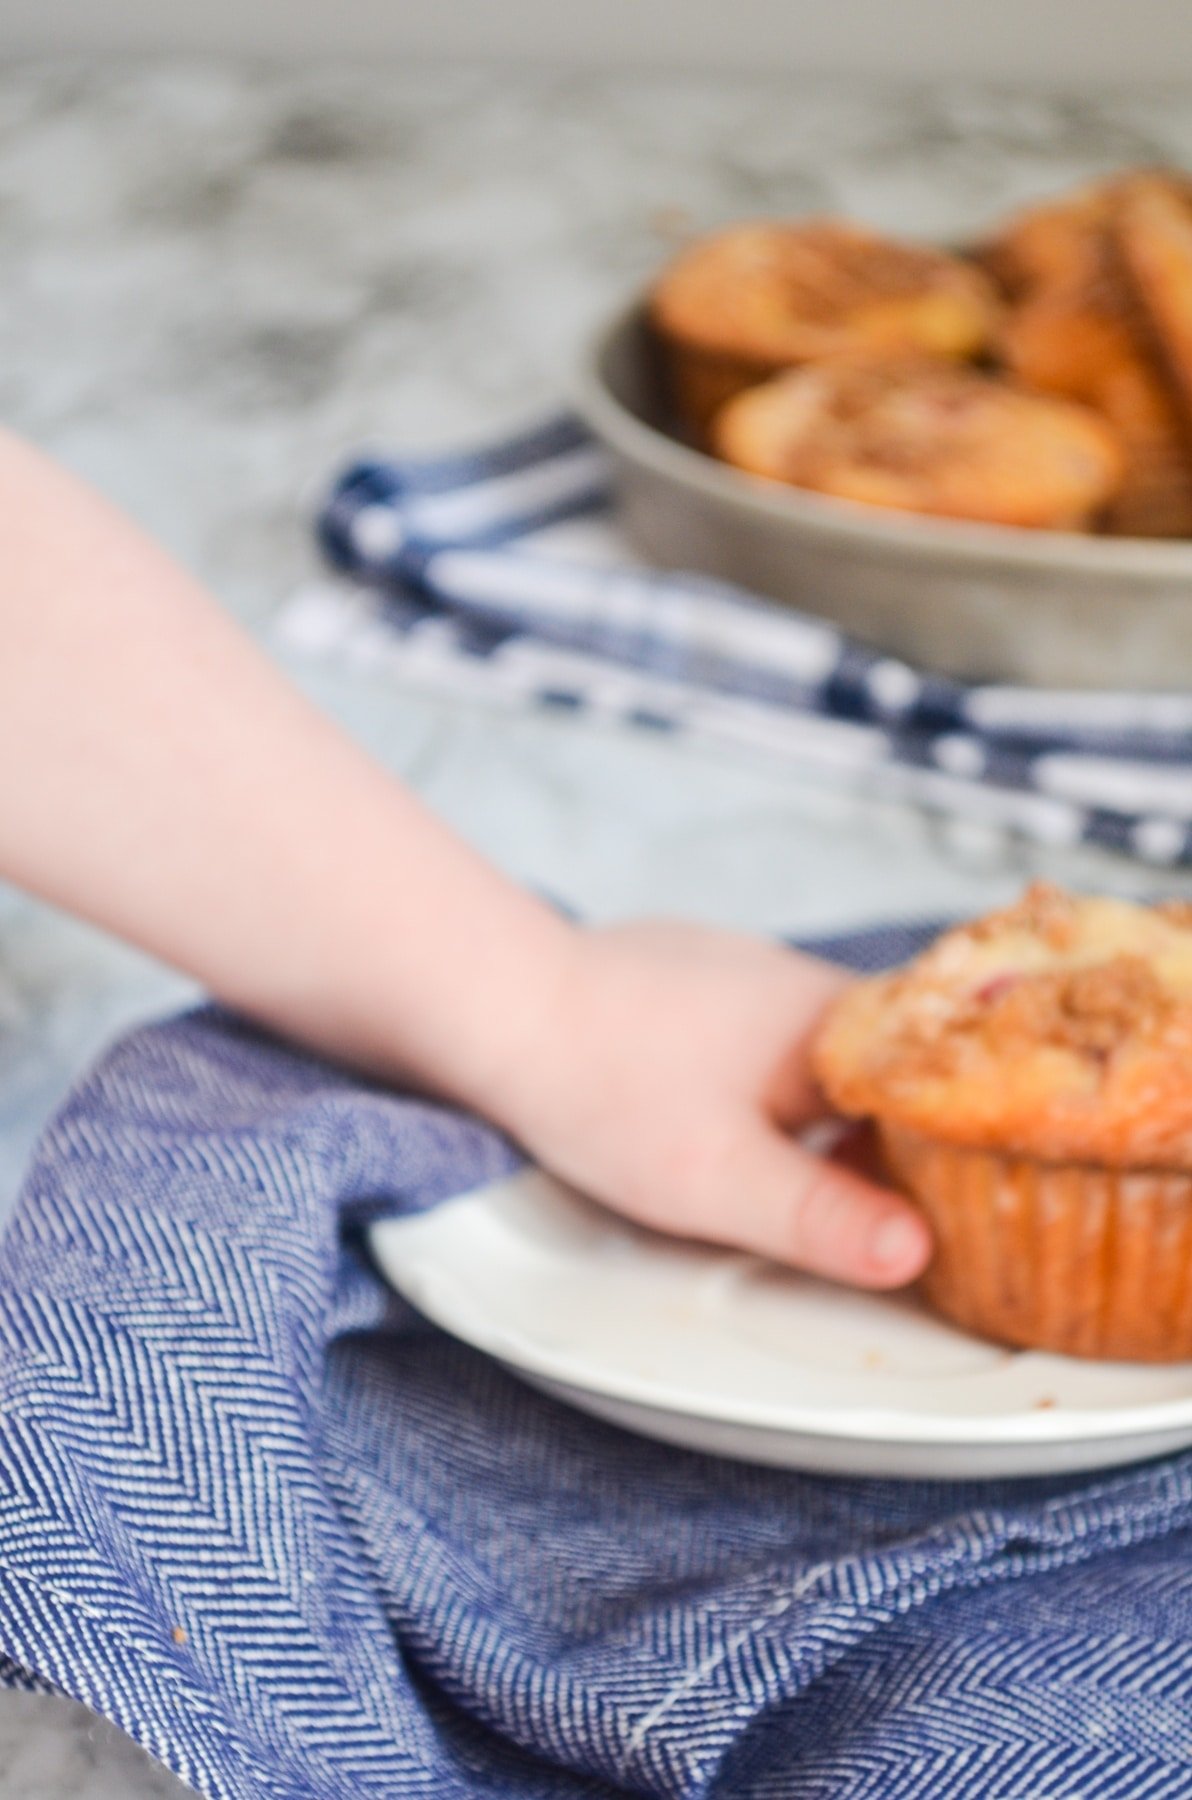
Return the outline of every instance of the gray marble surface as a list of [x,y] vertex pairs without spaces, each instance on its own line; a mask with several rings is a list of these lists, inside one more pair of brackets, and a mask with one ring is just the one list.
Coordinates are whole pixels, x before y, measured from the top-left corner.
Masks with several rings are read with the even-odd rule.
[[[8,65],[0,75],[0,404],[4,416],[120,500],[260,630],[314,565],[306,526],[308,499],[343,450],[371,441],[435,444],[504,423],[558,396],[583,333],[687,225],[772,209],[841,208],[893,227],[949,236],[1021,198],[1125,161],[1192,160],[1192,98],[1119,95],[1093,103],[968,88],[901,91],[737,79],[585,76],[460,67],[298,73],[200,64],[113,68]],[[882,914],[975,909],[1009,893],[1033,870],[1124,889],[1150,887],[1154,877],[1097,857],[1028,852],[987,835],[821,792],[782,769],[558,719],[519,718],[410,693],[347,670],[302,663],[296,677],[493,857],[599,918],[661,908],[763,930],[831,928]],[[0,1212],[9,1204],[36,1128],[74,1073],[113,1031],[184,996],[184,983],[140,957],[11,894],[0,895]],[[124,1741],[64,1701],[0,1694],[0,1800],[132,1800],[183,1791]]]

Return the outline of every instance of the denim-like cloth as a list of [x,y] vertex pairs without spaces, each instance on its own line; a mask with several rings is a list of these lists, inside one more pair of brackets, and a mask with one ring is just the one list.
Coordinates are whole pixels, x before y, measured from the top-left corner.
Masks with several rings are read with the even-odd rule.
[[343,594],[309,595],[290,622],[293,642],[326,650],[339,642],[352,659],[504,704],[561,708],[676,736],[706,739],[816,771],[823,778],[1054,845],[1088,842],[1158,866],[1192,862],[1192,692],[1056,691],[948,679],[874,650],[816,616],[690,572],[661,571],[638,563],[617,532],[609,465],[581,422],[566,414],[455,455],[357,459],[334,478],[316,522],[321,547],[336,569],[385,598],[367,622]]
[[[512,1800],[603,1800],[620,1793],[747,1800],[1046,1800],[1155,1800],[1192,1794],[1192,1462],[1184,1456],[1094,1478],[975,1485],[823,1479],[717,1460],[642,1440],[556,1405],[425,1323],[382,1285],[362,1251],[360,1225],[379,1215],[424,1208],[515,1167],[518,1155],[497,1133],[441,1107],[369,1088],[210,1009],[138,1032],[112,1051],[70,1098],[43,1141],[0,1260],[0,1677],[72,1694],[115,1722],[204,1794],[226,1800],[507,1796]],[[858,963],[880,961],[894,940],[848,945]]]

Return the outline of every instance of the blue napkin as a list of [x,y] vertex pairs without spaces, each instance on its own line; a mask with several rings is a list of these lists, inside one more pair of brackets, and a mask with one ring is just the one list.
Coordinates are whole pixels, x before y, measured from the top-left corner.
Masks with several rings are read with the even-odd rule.
[[[517,1153],[498,1134],[443,1107],[367,1087],[210,1009],[141,1031],[114,1048],[74,1093],[45,1137],[0,1256],[0,1670],[5,1681],[67,1692],[108,1717],[211,1800],[608,1799],[618,1794],[745,1799],[1154,1800],[1192,1794],[1192,1458],[1184,1456],[1091,1480],[967,1485],[823,1479],[720,1461],[643,1441],[556,1405],[429,1326],[387,1291],[370,1266],[359,1235],[368,1219],[428,1207],[514,1167]],[[895,946],[881,938],[836,947],[871,965]]]
[[[384,592],[384,635],[355,634],[351,651],[387,659],[386,637],[408,674],[505,700],[610,716],[658,731],[698,735],[806,766],[831,779],[1057,845],[1092,843],[1159,866],[1192,862],[1192,693],[1066,692],[960,683],[935,676],[851,641],[823,621],[695,575],[662,573],[629,562],[614,530],[608,468],[579,421],[562,415],[515,436],[457,455],[395,461],[375,456],[354,462],[335,481],[318,518],[319,538],[333,565],[357,581]],[[326,642],[337,630],[322,598],[295,623],[295,636]]]

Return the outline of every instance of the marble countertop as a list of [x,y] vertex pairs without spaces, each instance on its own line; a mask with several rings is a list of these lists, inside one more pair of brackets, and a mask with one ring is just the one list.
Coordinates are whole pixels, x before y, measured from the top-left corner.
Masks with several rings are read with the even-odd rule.
[[[558,397],[584,331],[688,226],[768,210],[844,209],[891,227],[948,236],[1020,199],[1120,163],[1192,159],[1192,94],[1077,101],[969,88],[906,91],[740,78],[579,75],[458,66],[302,73],[201,64],[100,68],[8,64],[0,75],[0,403],[4,416],[123,503],[260,631],[314,566],[305,504],[341,453],[370,440],[432,445],[501,425]],[[295,676],[471,838],[519,877],[540,882],[596,918],[662,908],[760,930],[824,930],[881,915],[974,909],[1011,893],[1033,870],[1128,890],[1153,886],[1154,876],[1090,854],[1045,853],[819,789],[773,766],[589,724],[503,714],[395,689],[368,675],[304,662]],[[0,894],[0,1214],[9,1205],[34,1133],[74,1073],[115,1029],[184,998],[186,984],[142,958],[13,894]],[[185,1791],[125,1741],[64,1701],[0,1692],[0,1800],[135,1800]]]

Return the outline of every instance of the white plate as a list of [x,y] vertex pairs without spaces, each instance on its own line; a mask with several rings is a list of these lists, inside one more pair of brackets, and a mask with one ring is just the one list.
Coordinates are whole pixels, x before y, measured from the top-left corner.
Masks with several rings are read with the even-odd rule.
[[1133,1461],[1192,1444],[1192,1364],[1157,1367],[1094,1363],[1005,1349],[957,1331],[928,1314],[913,1298],[864,1295],[783,1270],[754,1258],[676,1242],[637,1229],[538,1172],[525,1171],[408,1220],[380,1222],[370,1230],[371,1250],[387,1279],[433,1321],[564,1401],[639,1433],[702,1450],[781,1466],[867,1475],[985,1477],[1059,1472]]

